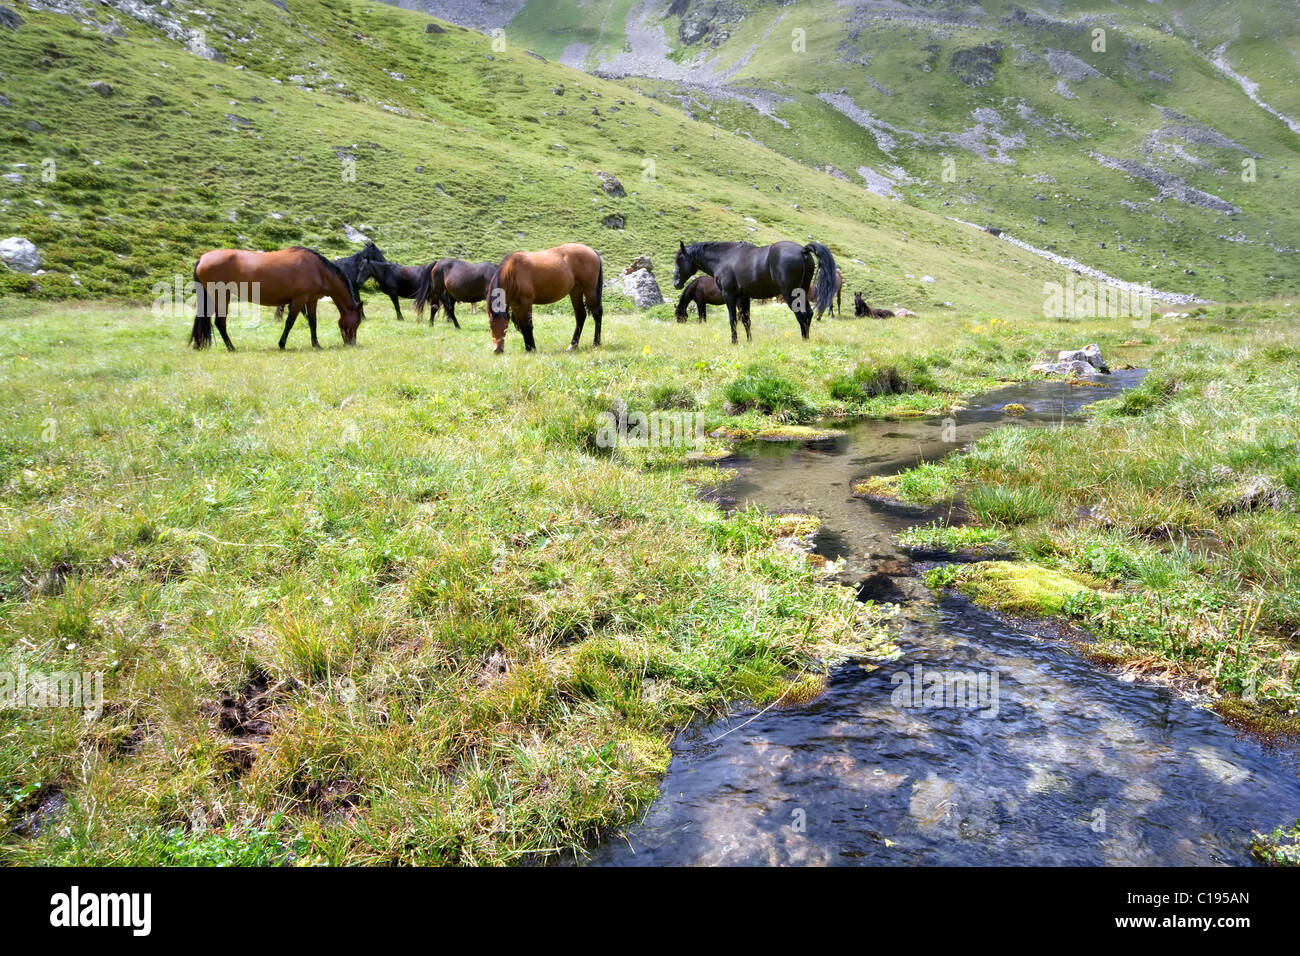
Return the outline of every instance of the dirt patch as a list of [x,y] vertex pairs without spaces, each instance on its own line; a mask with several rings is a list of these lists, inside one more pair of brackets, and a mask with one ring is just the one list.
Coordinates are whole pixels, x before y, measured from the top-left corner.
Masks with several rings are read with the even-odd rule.
[[230,770],[238,776],[249,770],[273,731],[273,723],[285,696],[285,682],[275,682],[265,673],[256,673],[238,694],[223,697],[219,703],[205,708],[216,717],[217,730],[228,739],[229,744],[223,752],[223,758]]

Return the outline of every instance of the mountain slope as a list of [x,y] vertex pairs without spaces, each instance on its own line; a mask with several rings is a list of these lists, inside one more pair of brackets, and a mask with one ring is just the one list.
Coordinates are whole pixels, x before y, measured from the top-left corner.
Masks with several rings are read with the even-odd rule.
[[802,0],[796,5],[759,0],[547,0],[487,8],[465,0],[421,0],[427,10],[505,25],[507,38],[657,97],[677,100],[702,121],[741,132],[809,166],[939,214],[1000,228],[1036,246],[1088,263],[1125,280],[1216,298],[1279,294],[1300,289],[1300,219],[1291,202],[1300,155],[1300,91],[1293,82],[1300,59],[1300,3],[1282,0],[1227,5],[1195,0],[1161,4],[1063,0],[1032,11],[1008,0],[982,3]]
[[[1060,279],[1059,271],[974,230],[878,197],[809,169],[745,138],[690,121],[680,109],[536,57],[512,43],[499,52],[482,35],[379,4],[362,8],[334,0],[289,0],[287,11],[269,2],[246,8],[224,0],[201,7],[173,3],[163,19],[144,24],[125,11],[159,11],[126,3],[86,8],[56,0],[67,13],[23,7],[0,48],[0,131],[13,180],[0,181],[1,233],[26,236],[42,250],[46,274],[32,277],[0,269],[0,290],[40,296],[155,295],[188,274],[198,252],[216,246],[276,247],[300,242],[336,255],[351,249],[344,227],[360,227],[396,261],[415,262],[451,254],[494,259],[514,249],[582,239],[601,250],[613,268],[644,252],[665,268],[679,238],[819,239],[836,249],[849,285],[883,302],[922,309],[950,301],[956,307],[1041,310],[1043,279]],[[628,195],[616,199],[602,190],[597,170],[620,177]],[[624,217],[626,229],[604,228],[610,216]]]

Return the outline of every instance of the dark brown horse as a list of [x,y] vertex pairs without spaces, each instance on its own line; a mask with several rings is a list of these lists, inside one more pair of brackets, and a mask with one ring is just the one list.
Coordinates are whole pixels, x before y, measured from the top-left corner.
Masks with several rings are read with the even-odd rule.
[[870,307],[864,299],[861,292],[856,292],[854,297],[855,299],[855,317],[889,318],[894,316],[894,312],[886,309],[878,309]]
[[725,298],[712,276],[702,275],[693,279],[687,284],[677,305],[675,316],[679,323],[686,322],[689,305],[693,301],[697,309],[698,322],[706,322],[706,304],[721,305],[725,304]]
[[491,262],[471,263],[452,258],[444,258],[436,262],[423,273],[415,300],[417,313],[422,313],[426,305],[431,302],[430,324],[434,322],[440,307],[445,307],[449,321],[459,329],[459,324],[455,315],[455,303],[460,302],[476,303],[486,300],[489,284],[499,265]]
[[526,351],[534,351],[533,310],[534,305],[554,303],[569,295],[575,314],[575,329],[569,349],[577,349],[588,309],[595,321],[593,346],[600,346],[602,316],[603,264],[599,255],[589,247],[575,242],[539,252],[515,252],[505,258],[489,282],[487,304],[493,349],[498,353],[503,352],[505,335],[511,320],[523,336]]
[[300,247],[268,252],[221,249],[207,252],[196,263],[193,273],[197,294],[196,317],[190,340],[195,349],[205,348],[211,343],[213,319],[228,350],[235,351],[225,326],[230,302],[236,300],[268,307],[289,306],[289,313],[279,345],[283,350],[290,330],[300,312],[307,313],[313,347],[320,348],[317,337],[316,308],[320,298],[331,297],[339,312],[339,326],[345,345],[355,344],[357,328],[364,317],[363,309],[355,286],[336,265],[316,251]]

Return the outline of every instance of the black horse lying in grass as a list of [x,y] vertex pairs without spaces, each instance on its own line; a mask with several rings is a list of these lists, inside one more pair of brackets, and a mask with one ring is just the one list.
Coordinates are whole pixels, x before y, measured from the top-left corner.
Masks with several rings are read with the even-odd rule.
[[860,317],[885,318],[894,317],[892,310],[871,308],[864,300],[861,292],[856,292],[854,298],[854,306],[855,316]]
[[706,304],[721,305],[725,304],[725,298],[712,277],[706,274],[693,279],[687,284],[677,305],[675,315],[677,322],[686,323],[689,304],[694,301],[697,310],[698,322],[706,322]]
[[752,342],[750,319],[750,300],[781,296],[795,314],[803,338],[808,339],[812,320],[812,289],[815,280],[817,301],[830,304],[836,293],[836,265],[829,249],[818,242],[804,245],[786,241],[760,247],[744,242],[725,242],[679,243],[673,279],[674,287],[680,290],[695,273],[702,272],[713,277],[724,298],[728,310],[733,344],[737,343],[737,315],[743,321],[748,341]]
[[455,315],[455,303],[460,302],[476,303],[486,300],[488,286],[499,265],[492,262],[471,263],[452,258],[438,260],[423,272],[415,298],[417,313],[421,314],[426,305],[431,302],[430,324],[435,320],[440,307],[445,307],[449,321],[459,329],[459,324]]

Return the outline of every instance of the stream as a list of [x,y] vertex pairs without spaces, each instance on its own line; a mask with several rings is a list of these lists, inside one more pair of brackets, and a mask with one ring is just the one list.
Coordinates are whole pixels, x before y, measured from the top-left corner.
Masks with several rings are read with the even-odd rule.
[[[910,559],[892,536],[938,515],[852,498],[852,482],[873,474],[889,474],[950,454],[994,427],[1060,427],[1085,405],[1137,384],[1143,372],[1117,371],[1092,388],[1047,381],[1015,385],[980,396],[951,420],[921,418],[861,423],[839,438],[797,445],[751,444],[727,464],[739,474],[719,491],[724,506],[810,512],[823,520],[814,548],[829,559],[844,559],[838,579],[859,586],[860,597],[902,604],[899,659],[877,667],[848,663],[831,673],[827,692],[803,706],[736,711],[723,720],[690,728],[678,737],[660,795],[642,819],[593,848],[587,863],[597,865],[1250,865],[1251,829],[1267,831],[1300,815],[1300,760],[1229,728],[1215,713],[1159,685],[1131,682],[1082,658],[1068,643],[1032,626],[1008,623],[955,595],[934,595],[909,570]],[[962,683],[967,696],[948,695],[937,707],[919,691],[935,675]],[[1027,413],[1013,418],[1002,411],[1007,403],[1023,404]]]

